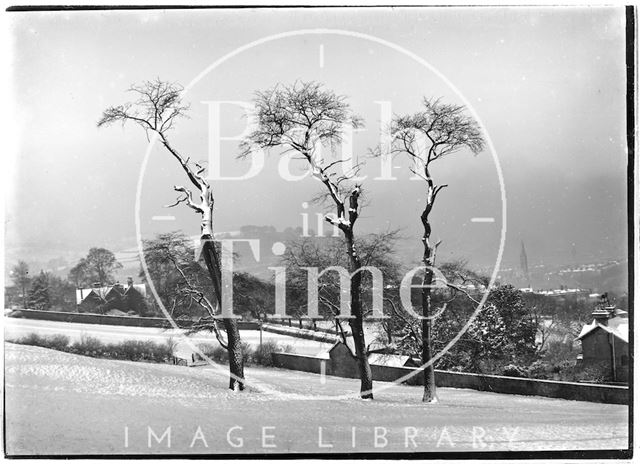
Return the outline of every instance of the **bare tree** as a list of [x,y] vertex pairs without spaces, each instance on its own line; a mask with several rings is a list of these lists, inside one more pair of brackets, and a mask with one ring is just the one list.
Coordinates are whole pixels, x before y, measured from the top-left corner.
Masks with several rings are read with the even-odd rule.
[[557,313],[555,301],[547,296],[534,293],[523,293],[523,300],[530,316],[534,320],[537,327],[538,352],[541,353],[545,351],[549,340],[552,337],[553,333],[558,331],[560,323]]
[[[346,240],[342,237],[304,237],[287,242],[287,250],[281,260],[287,267],[287,313],[308,314],[308,287],[307,268],[325,269],[337,265],[347,268],[349,264],[349,258],[344,252]],[[383,301],[397,299],[397,284],[400,279],[400,265],[393,257],[394,245],[398,235],[397,230],[360,236],[356,240],[362,266],[373,267],[381,271],[385,284],[383,289]],[[319,305],[319,313],[334,322],[336,330],[345,343],[348,335],[338,317],[340,313],[341,288],[339,277],[333,273],[322,275],[317,282]],[[361,302],[364,317],[372,313],[374,304],[373,291],[374,281],[369,273],[363,275],[361,284],[362,294]],[[391,318],[381,320],[380,327],[388,333]],[[374,343],[386,344],[379,336],[370,340],[367,349]],[[388,303],[383,303],[387,313],[391,312]]]
[[73,280],[89,284],[98,283],[102,286],[113,284],[115,271],[122,268],[122,264],[118,262],[113,252],[104,248],[92,247],[85,258],[81,258],[77,265],[72,268],[70,272],[70,276]]
[[210,301],[201,285],[198,282],[199,266],[186,257],[191,254],[180,254],[180,250],[168,250],[165,254],[166,259],[180,276],[182,280],[176,286],[176,294],[173,298],[172,313],[179,299],[187,299],[190,304],[194,304],[198,307],[204,310],[207,317],[201,318],[187,329],[189,334],[196,333],[202,330],[208,330],[213,332],[219,344],[225,349],[229,351],[228,341],[225,340],[218,328],[216,317],[216,312],[217,306]]
[[353,159],[353,155],[337,160],[327,160],[321,153],[322,149],[328,147],[333,155],[335,146],[341,141],[345,125],[356,128],[362,125],[360,118],[354,115],[345,99],[315,82],[297,82],[288,86],[278,85],[268,90],[256,93],[254,99],[257,122],[257,127],[242,144],[243,153],[246,157],[257,147],[263,149],[284,148],[283,154],[292,152],[296,158],[306,162],[313,177],[322,183],[325,190],[322,198],[328,200],[335,208],[335,214],[326,214],[325,219],[343,233],[349,262],[349,270],[352,274],[350,298],[351,318],[349,322],[352,332],[361,383],[360,395],[364,399],[372,399],[372,376],[369,364],[363,325],[363,311],[361,297],[362,287],[361,258],[355,244],[354,227],[360,213],[361,185],[353,182],[352,177],[358,172],[358,164],[344,172],[338,173],[337,168]]
[[80,288],[82,284],[83,285],[92,285],[93,281],[90,280],[87,271],[87,264],[85,258],[81,258],[77,264],[71,268],[68,274],[68,280],[74,283],[76,288]]
[[[393,119],[390,129],[392,133],[392,153],[402,153],[408,155],[413,163],[412,172],[424,180],[427,186],[425,206],[420,216],[424,231],[422,238],[423,246],[422,262],[426,268],[423,276],[422,303],[422,354],[421,358],[423,365],[433,358],[431,339],[432,326],[431,309],[431,288],[434,282],[434,270],[437,248],[440,242],[432,244],[430,240],[432,232],[430,216],[438,195],[447,184],[436,185],[431,173],[432,163],[466,148],[475,154],[481,152],[484,147],[484,141],[479,127],[476,121],[464,113],[464,107],[458,105],[442,103],[439,99],[424,99],[422,110],[411,115],[397,116]],[[433,363],[424,369],[424,387],[423,402],[437,402]]]
[[[211,185],[203,174],[205,169],[202,165],[181,154],[169,141],[168,134],[178,118],[185,117],[190,106],[182,102],[181,95],[183,88],[176,84],[168,83],[158,79],[154,81],[148,81],[128,89],[138,98],[126,104],[107,108],[98,123],[98,127],[118,122],[133,122],[142,127],[149,138],[150,134],[157,134],[162,145],[179,164],[192,185],[199,193],[199,201],[194,200],[192,190],[183,186],[174,186],[174,190],[180,194],[173,206],[183,203],[200,215],[200,237],[204,259],[213,284],[218,310],[222,307],[221,291],[222,285],[220,260],[213,239],[213,215],[214,197]],[[244,390],[244,369],[241,350],[241,342],[237,322],[233,318],[223,317],[223,323],[227,336],[227,349],[229,353],[230,375],[229,389],[235,390]]]

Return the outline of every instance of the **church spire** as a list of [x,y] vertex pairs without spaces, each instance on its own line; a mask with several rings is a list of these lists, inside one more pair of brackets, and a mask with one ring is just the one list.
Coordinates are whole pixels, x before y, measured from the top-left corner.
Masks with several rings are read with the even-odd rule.
[[530,276],[528,266],[528,260],[526,251],[525,246],[523,241],[521,241],[520,264],[521,271],[523,276],[524,276],[527,281],[527,285],[530,287],[531,286],[530,281]]

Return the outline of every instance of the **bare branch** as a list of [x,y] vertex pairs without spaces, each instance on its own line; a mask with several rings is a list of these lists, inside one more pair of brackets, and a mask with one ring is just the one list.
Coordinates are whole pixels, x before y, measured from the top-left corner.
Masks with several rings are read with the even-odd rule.
[[190,281],[174,256],[168,255],[167,257],[173,264],[175,268],[180,274],[183,279],[186,286],[183,290],[190,298],[207,312],[213,321],[209,327],[214,333],[218,342],[224,349],[228,349],[228,343],[223,338],[217,326],[216,315],[218,311],[217,301],[215,306],[213,305],[203,292],[196,288]]
[[182,186],[174,186],[175,191],[184,193],[185,196],[182,198],[178,198],[175,204],[169,206],[174,206],[179,203],[183,202],[192,209],[201,214],[205,212],[202,206],[195,203],[193,200],[191,191]]
[[448,282],[444,282],[446,286],[462,293],[466,295],[468,299],[477,304],[478,306],[482,303],[478,300],[477,300],[471,296],[468,292],[460,287],[455,285]]
[[[464,107],[459,105],[442,103],[440,99],[424,99],[423,100],[423,108],[414,114],[394,117],[389,129],[392,137],[392,152],[402,151],[415,160],[426,166],[435,161],[464,148],[468,149],[474,154],[480,153],[484,148],[485,144],[480,127],[474,119],[464,114]],[[424,158],[419,156],[420,148],[417,134],[422,134],[428,142],[428,146],[424,147],[427,151]]]
[[337,177],[332,169],[350,160],[344,159],[328,162],[318,155],[317,148],[321,146],[334,148],[342,139],[344,126],[361,127],[362,119],[352,113],[343,96],[338,95],[315,82],[297,82],[290,86],[278,85],[265,91],[256,93],[254,100],[258,128],[241,143],[242,156],[247,156],[256,148],[265,149],[279,147],[286,151],[292,150],[300,155],[309,165],[312,176],[323,183],[327,192],[326,196],[332,200],[336,208],[336,220],[345,219],[345,207],[343,197],[350,189],[343,189],[341,184],[358,173],[358,165],[343,177]]

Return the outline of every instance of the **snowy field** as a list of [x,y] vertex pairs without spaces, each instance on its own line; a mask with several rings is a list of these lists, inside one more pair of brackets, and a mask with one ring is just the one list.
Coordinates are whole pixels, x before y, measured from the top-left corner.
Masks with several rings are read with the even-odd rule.
[[[171,338],[177,345],[176,352],[190,352],[190,347],[183,331],[175,329],[119,326],[25,319],[4,317],[5,340],[13,340],[34,333],[46,336],[59,334],[68,336],[71,341],[78,341],[83,336],[95,337],[104,342],[121,342],[127,340],[147,340],[159,343],[163,343]],[[274,341],[282,345],[289,345],[294,353],[309,355],[316,355],[326,352],[333,344],[319,342],[278,334],[263,332],[262,337],[263,342]],[[260,330],[241,330],[242,341],[250,344],[255,347],[260,344]],[[189,342],[197,344],[204,343],[217,345],[214,334],[208,333],[199,333],[188,337]]]
[[[375,393],[375,401],[363,401],[356,398],[326,400],[316,398],[323,395],[356,394],[359,381],[278,369],[248,368],[246,374],[251,386],[247,392],[233,393],[226,389],[227,377],[210,366],[198,368],[95,359],[34,347],[5,343],[6,431],[6,452],[11,455],[38,454],[240,453],[387,452],[620,449],[628,447],[628,408],[624,406],[440,388],[438,404],[427,405],[420,403],[420,387],[396,386]],[[297,399],[286,399],[272,390],[297,395]],[[377,386],[390,386],[378,381]]]

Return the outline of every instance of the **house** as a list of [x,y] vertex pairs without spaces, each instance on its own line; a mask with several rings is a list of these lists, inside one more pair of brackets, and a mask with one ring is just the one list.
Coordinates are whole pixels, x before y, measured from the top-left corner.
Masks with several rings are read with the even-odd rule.
[[76,301],[78,309],[78,312],[93,313],[101,313],[101,306],[105,303],[101,293],[101,289],[96,287],[95,289],[76,289]]
[[93,288],[79,289],[76,290],[76,302],[79,312],[104,314],[110,311],[115,310],[121,311],[127,313],[131,312],[139,314],[143,313],[146,307],[145,302],[146,292],[146,288],[144,284],[134,284],[133,279],[129,276],[126,288],[118,282],[111,286],[102,287],[97,283]]
[[605,294],[592,314],[594,318],[592,322],[584,326],[578,338],[582,345],[582,364],[584,368],[601,366],[614,382],[628,382],[629,372],[629,352],[628,345],[629,335],[628,316],[627,312],[617,309],[608,302]]
[[[327,354],[329,359],[328,371],[333,375],[352,378],[359,378],[357,363],[355,356],[355,350],[352,337],[347,337],[346,344],[341,341],[335,343],[329,350]],[[396,367],[419,367],[419,363],[416,363],[410,356],[393,354],[382,352],[386,348],[369,345],[369,352],[368,359],[373,373],[377,366]]]

